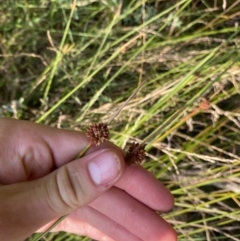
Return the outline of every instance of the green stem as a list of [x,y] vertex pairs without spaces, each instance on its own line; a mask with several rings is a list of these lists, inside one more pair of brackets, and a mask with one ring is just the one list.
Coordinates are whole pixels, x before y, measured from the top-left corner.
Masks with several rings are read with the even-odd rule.
[[32,241],[37,241],[44,237],[47,233],[48,233],[55,227],[63,220],[69,215],[67,214],[62,216],[54,222],[47,230],[42,233],[36,238]]

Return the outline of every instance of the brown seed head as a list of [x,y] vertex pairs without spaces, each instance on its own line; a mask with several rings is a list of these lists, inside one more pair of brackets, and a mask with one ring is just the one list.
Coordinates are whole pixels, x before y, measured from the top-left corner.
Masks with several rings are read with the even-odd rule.
[[125,161],[128,165],[133,166],[141,165],[145,157],[145,153],[144,146],[142,146],[138,143],[132,143],[129,147],[127,151]]
[[90,143],[95,145],[98,146],[106,140],[110,139],[109,138],[109,130],[107,124],[101,123],[97,123],[90,125],[86,132],[86,135],[90,142]]

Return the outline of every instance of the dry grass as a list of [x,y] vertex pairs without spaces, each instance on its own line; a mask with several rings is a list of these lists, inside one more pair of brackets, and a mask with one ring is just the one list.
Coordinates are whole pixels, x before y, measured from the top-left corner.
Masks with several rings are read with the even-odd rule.
[[[0,16],[2,36],[0,42],[0,91],[0,116],[10,116],[20,119],[26,119],[61,128],[84,130],[91,123],[100,121],[108,122],[111,118],[133,92],[144,82],[143,86],[138,92],[124,107],[119,114],[111,123],[111,138],[115,143],[124,148],[128,142],[147,140],[147,157],[144,166],[168,186],[174,195],[176,202],[175,209],[170,213],[164,215],[179,233],[179,240],[209,241],[240,240],[239,228],[240,168],[240,121],[239,106],[240,80],[239,41],[240,1],[192,1],[188,0],[176,1],[132,1],[122,4],[120,0],[96,1],[80,1],[74,6],[67,1],[54,0],[28,3],[24,1],[8,1],[0,6]],[[73,235],[60,233],[48,236],[48,240],[88,240]],[[209,109],[198,108],[205,99],[209,102]]]

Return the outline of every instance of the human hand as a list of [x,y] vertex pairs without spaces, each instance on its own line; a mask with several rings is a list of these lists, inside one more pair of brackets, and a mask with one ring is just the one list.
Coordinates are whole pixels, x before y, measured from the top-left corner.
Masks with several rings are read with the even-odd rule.
[[[17,241],[22,240],[37,231],[43,231],[61,216],[70,213],[53,231],[65,231],[88,236],[94,239],[109,241],[120,241],[124,240],[139,241],[147,240],[152,241],[176,241],[176,235],[171,226],[156,214],[155,210],[163,212],[170,210],[173,205],[173,198],[167,189],[153,176],[141,167],[124,166],[124,152],[110,142],[105,142],[99,147],[91,147],[85,156],[77,160],[73,160],[88,143],[85,134],[75,131],[61,130],[25,121],[19,121],[7,118],[0,118],[0,185],[0,233],[0,240]],[[99,163],[103,168],[103,175],[95,168]],[[92,171],[89,171],[89,162],[97,165],[90,164]],[[92,179],[90,173],[94,173]]]

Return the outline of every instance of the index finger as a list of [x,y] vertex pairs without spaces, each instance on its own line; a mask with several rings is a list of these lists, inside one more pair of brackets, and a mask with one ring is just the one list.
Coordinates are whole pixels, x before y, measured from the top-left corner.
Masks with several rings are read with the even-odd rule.
[[162,183],[158,181],[155,176],[148,172],[147,170],[140,166],[133,167],[129,166],[126,166],[123,175],[120,179],[115,186],[124,190],[130,195],[152,209],[164,212],[171,210],[174,204],[174,199],[172,195],[166,187]]

